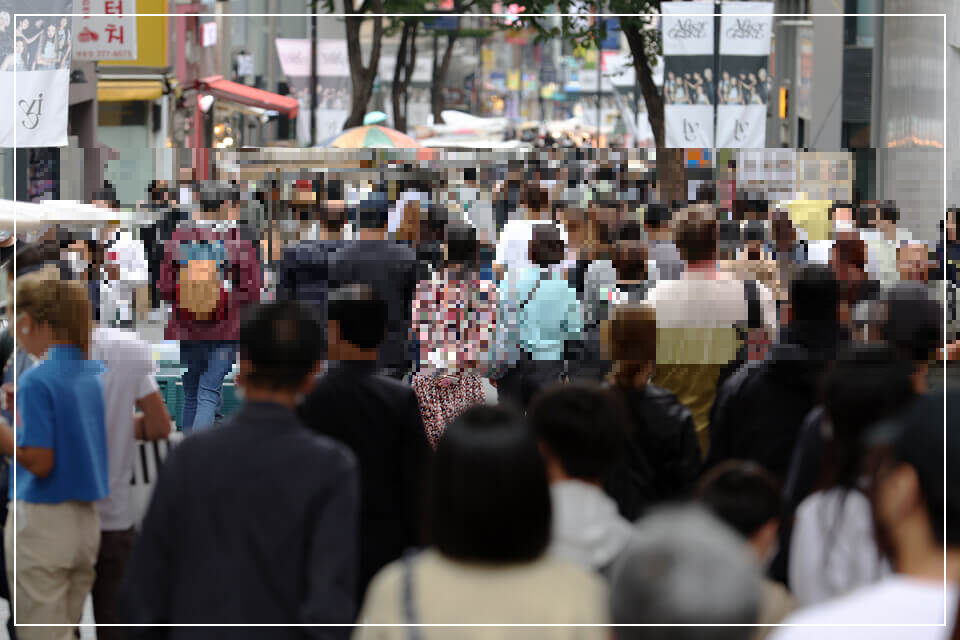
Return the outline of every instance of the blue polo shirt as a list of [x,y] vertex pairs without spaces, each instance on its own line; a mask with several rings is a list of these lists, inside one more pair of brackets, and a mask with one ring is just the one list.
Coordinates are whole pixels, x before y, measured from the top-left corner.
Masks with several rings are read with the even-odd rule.
[[[104,398],[101,377],[103,366],[101,362],[86,359],[84,353],[76,347],[59,345],[49,348],[47,359],[25,373],[18,381],[17,400],[20,422],[16,428],[17,446],[50,448],[54,450],[55,461],[51,473],[43,480],[19,465],[15,465],[16,499],[34,503],[57,503],[67,501],[95,501],[108,496],[109,488]],[[11,480],[9,498],[14,499],[14,484]]]

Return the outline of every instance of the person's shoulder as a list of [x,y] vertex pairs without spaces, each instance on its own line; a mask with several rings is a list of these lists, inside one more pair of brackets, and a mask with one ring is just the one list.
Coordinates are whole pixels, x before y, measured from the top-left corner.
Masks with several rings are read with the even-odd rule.
[[133,331],[118,328],[104,327],[97,327],[92,334],[92,353],[95,358],[107,362],[132,361],[137,362],[152,361],[152,353],[149,343],[143,340]]
[[535,578],[554,587],[558,585],[563,585],[564,589],[553,592],[555,597],[560,598],[562,594],[566,594],[569,598],[568,604],[575,601],[579,603],[591,600],[605,599],[608,591],[607,586],[601,576],[578,565],[548,554],[534,564]]
[[327,477],[339,476],[357,467],[357,461],[352,451],[337,440],[312,430],[301,421],[297,426],[301,428],[295,433],[299,436],[295,440],[298,453],[309,453],[311,458],[317,459],[318,464],[312,468],[314,472]]

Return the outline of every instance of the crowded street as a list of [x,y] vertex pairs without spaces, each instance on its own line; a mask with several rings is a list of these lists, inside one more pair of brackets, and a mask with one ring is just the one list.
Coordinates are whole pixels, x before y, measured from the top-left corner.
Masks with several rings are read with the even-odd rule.
[[0,483],[7,491],[1,514],[0,625],[9,640],[196,638],[755,640],[960,639],[960,320],[957,316],[960,129],[945,119],[949,75],[960,72],[958,4],[923,0],[923,13],[898,0],[829,0],[398,4],[383,0],[288,7],[273,0],[170,2],[163,0],[0,0],[0,80],[11,97],[0,119]]

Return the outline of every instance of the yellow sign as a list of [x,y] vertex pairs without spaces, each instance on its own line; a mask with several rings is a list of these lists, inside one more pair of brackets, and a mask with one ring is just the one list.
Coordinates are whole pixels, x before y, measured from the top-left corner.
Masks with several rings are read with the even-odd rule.
[[138,54],[135,60],[109,61],[105,60],[99,62],[99,66],[144,67],[165,68],[169,66],[167,53],[168,31],[168,16],[160,15],[142,15],[146,14],[162,14],[167,13],[168,9],[166,0],[137,0],[136,7],[138,15],[136,19],[137,25],[137,40]]
[[520,88],[520,71],[508,71],[507,76],[507,90],[512,91],[518,91]]
[[493,69],[495,65],[495,52],[492,48],[488,47],[483,47],[482,52],[482,64],[485,69]]

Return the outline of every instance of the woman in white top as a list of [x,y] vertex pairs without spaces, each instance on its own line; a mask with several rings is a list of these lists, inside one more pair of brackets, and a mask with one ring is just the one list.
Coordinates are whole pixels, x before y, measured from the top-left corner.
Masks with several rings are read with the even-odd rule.
[[[605,624],[609,621],[606,588],[598,576],[545,554],[550,540],[551,504],[545,468],[533,432],[514,415],[500,407],[480,406],[469,409],[447,429],[438,446],[427,485],[425,534],[431,548],[393,563],[380,572],[369,588],[358,622],[362,624],[554,624],[558,625]],[[536,638],[560,639],[608,639],[610,630],[599,627],[556,626],[538,628]],[[507,639],[532,637],[528,628],[474,626],[457,628],[455,636],[462,639]],[[354,639],[408,639],[411,627],[357,627]],[[422,640],[450,637],[450,629],[439,627],[419,627],[416,635]]]
[[[910,363],[900,361],[890,347],[882,343],[857,345],[841,356],[824,382],[824,406],[829,425],[811,424],[827,434],[823,448],[799,445],[793,467],[820,470],[820,489],[802,501],[795,513],[789,560],[789,585],[801,608],[841,596],[859,587],[875,582],[890,573],[890,567],[882,555],[875,535],[869,500],[863,492],[860,481],[864,468],[861,444],[864,434],[877,422],[897,413],[915,396]],[[822,456],[811,452],[824,450]],[[809,440],[810,433],[800,437]]]

